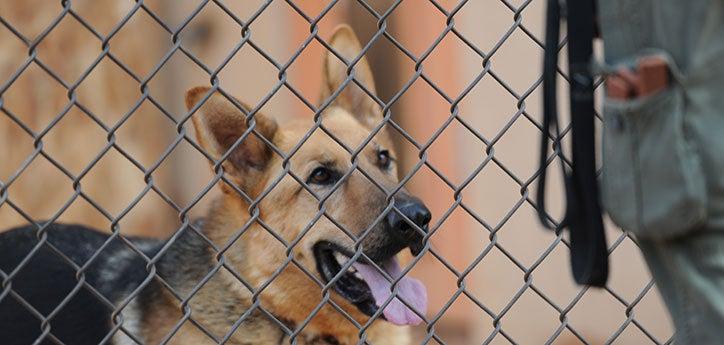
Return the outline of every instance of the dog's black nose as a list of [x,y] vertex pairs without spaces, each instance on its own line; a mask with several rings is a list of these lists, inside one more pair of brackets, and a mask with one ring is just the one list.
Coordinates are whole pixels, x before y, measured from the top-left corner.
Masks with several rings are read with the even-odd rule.
[[405,219],[406,218],[413,222],[415,225],[425,231],[431,219],[431,213],[423,203],[419,199],[412,197],[396,200],[395,205],[396,208],[389,212],[386,219],[390,228],[392,235],[402,241],[407,245],[419,245],[424,235]]

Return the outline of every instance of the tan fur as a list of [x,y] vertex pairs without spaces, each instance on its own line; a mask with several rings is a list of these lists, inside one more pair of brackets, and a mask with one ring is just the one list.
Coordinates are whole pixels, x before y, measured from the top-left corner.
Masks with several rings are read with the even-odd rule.
[[[284,154],[291,153],[313,125],[311,118],[279,126],[267,115],[254,114],[255,130],[232,151],[222,166],[232,185],[222,182],[223,195],[210,210],[204,229],[208,237],[222,248],[231,243],[224,255],[225,263],[256,289],[272,280],[260,295],[261,306],[286,322],[300,325],[323,300],[320,286],[301,271],[298,264],[319,279],[311,246],[322,239],[352,248],[354,241],[328,219],[322,216],[304,235],[301,231],[314,219],[320,202],[296,180],[284,171],[283,158],[265,145],[262,135]],[[248,128],[244,113],[238,107],[248,111],[250,107],[200,86],[187,92],[186,104],[190,110],[204,99],[193,119],[199,143],[215,161],[221,158]],[[251,292],[223,267],[190,301],[191,317],[219,338],[229,332],[233,323],[252,305]],[[322,115],[324,127],[352,151],[357,150],[371,132],[382,120],[381,110],[378,104],[357,86],[348,86]],[[324,203],[328,214],[355,235],[360,235],[382,211],[386,202],[384,193],[357,170]],[[289,171],[303,181],[319,163],[327,163],[344,172],[353,167],[350,153],[318,128],[288,161]],[[326,344],[319,336],[332,335],[342,344],[356,344],[359,340],[359,329],[327,303],[311,320],[298,337],[298,344]],[[399,183],[394,161],[390,170],[384,171],[378,167],[377,148],[393,151],[390,139],[381,131],[361,151],[357,158],[358,166],[389,191]],[[256,312],[234,332],[230,344],[279,344],[283,336],[278,326],[261,313]],[[177,300],[167,293],[160,304],[145,319],[144,337],[151,343],[161,341],[174,327],[183,314]],[[233,239],[250,219],[249,203],[236,192],[237,187],[253,199],[269,191],[258,204],[259,218],[288,243],[299,240],[291,252],[295,261],[283,268],[278,276],[273,275],[287,259],[285,246],[257,222],[253,222],[238,239]],[[366,332],[368,344],[405,344],[409,342],[409,329],[383,321],[375,321]],[[326,56],[322,97],[323,102],[338,89],[346,77],[346,67],[331,53]],[[349,26],[340,26],[330,41],[331,46],[349,62],[360,53],[360,44]],[[195,344],[214,343],[188,320],[172,339],[172,344]],[[355,65],[355,77],[374,94],[374,81],[367,60],[363,58]],[[363,326],[369,318],[330,289],[330,298]],[[325,195],[327,188],[310,186],[316,194]],[[232,310],[218,310],[223,305],[232,305]]]

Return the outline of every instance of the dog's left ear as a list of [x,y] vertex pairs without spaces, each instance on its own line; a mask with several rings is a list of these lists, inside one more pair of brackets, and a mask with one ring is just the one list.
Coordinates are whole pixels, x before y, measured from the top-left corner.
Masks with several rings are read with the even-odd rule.
[[[208,96],[192,119],[195,128],[197,139],[202,148],[217,161],[224,156],[249,128],[246,121],[246,116],[239,107],[248,112],[250,108],[235,99],[233,103],[219,92],[215,92],[209,96],[211,90],[207,87],[197,87],[188,91],[186,95],[186,105],[189,110]],[[277,125],[275,121],[262,114],[258,113],[254,115],[256,133],[251,132],[230,152],[223,164],[225,171],[229,173],[245,192],[252,194],[262,178],[264,169],[272,157],[272,151],[259,136],[271,141],[276,133]],[[221,183],[222,189],[226,192],[233,191],[227,185]]]
[[[362,51],[361,45],[351,27],[344,25],[337,26],[328,44],[341,56],[345,59],[346,63],[342,61],[333,53],[328,51],[325,56],[321,101],[325,101],[341,86],[347,77],[347,63],[351,63]],[[352,81],[350,81],[332,103],[348,111],[361,123],[370,129],[378,125],[382,118],[381,107],[368,94]],[[363,56],[354,66],[354,76],[371,94],[376,95],[374,79],[367,59]]]

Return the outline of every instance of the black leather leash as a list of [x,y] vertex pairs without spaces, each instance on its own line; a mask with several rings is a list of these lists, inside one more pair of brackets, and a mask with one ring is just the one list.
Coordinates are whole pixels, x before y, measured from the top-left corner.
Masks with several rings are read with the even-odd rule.
[[580,284],[603,287],[606,283],[608,274],[608,253],[602,218],[596,171],[593,83],[593,75],[590,68],[593,52],[593,42],[595,26],[595,0],[565,0],[567,26],[570,85],[571,135],[571,168],[568,172],[562,163],[566,198],[566,211],[563,221],[557,226],[548,220],[545,205],[545,196],[546,174],[549,135],[555,135],[554,150],[561,160],[563,156],[557,115],[556,88],[558,45],[562,7],[558,0],[548,0],[547,7],[543,87],[544,97],[543,130],[540,151],[540,175],[536,199],[538,206],[539,219],[545,227],[558,231],[564,228],[569,228],[572,271],[576,282]]

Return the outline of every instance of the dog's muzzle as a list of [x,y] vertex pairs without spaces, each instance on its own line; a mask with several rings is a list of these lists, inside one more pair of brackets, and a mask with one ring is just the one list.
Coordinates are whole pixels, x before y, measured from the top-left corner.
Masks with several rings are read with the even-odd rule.
[[[328,241],[321,241],[315,244],[314,251],[318,270],[325,283],[335,280],[334,287],[335,291],[352,303],[361,311],[369,316],[374,315],[380,307],[389,301],[383,312],[382,318],[397,325],[415,325],[422,321],[420,315],[425,313],[427,306],[426,288],[420,281],[411,277],[402,275],[403,271],[395,255],[408,246],[414,255],[419,255],[424,247],[424,240],[431,217],[430,212],[419,199],[406,195],[395,199],[395,208],[388,212],[379,228],[380,233],[364,245],[365,257],[358,258],[350,265],[349,261],[354,255],[353,250]],[[392,291],[397,290],[397,297],[393,298]]]

